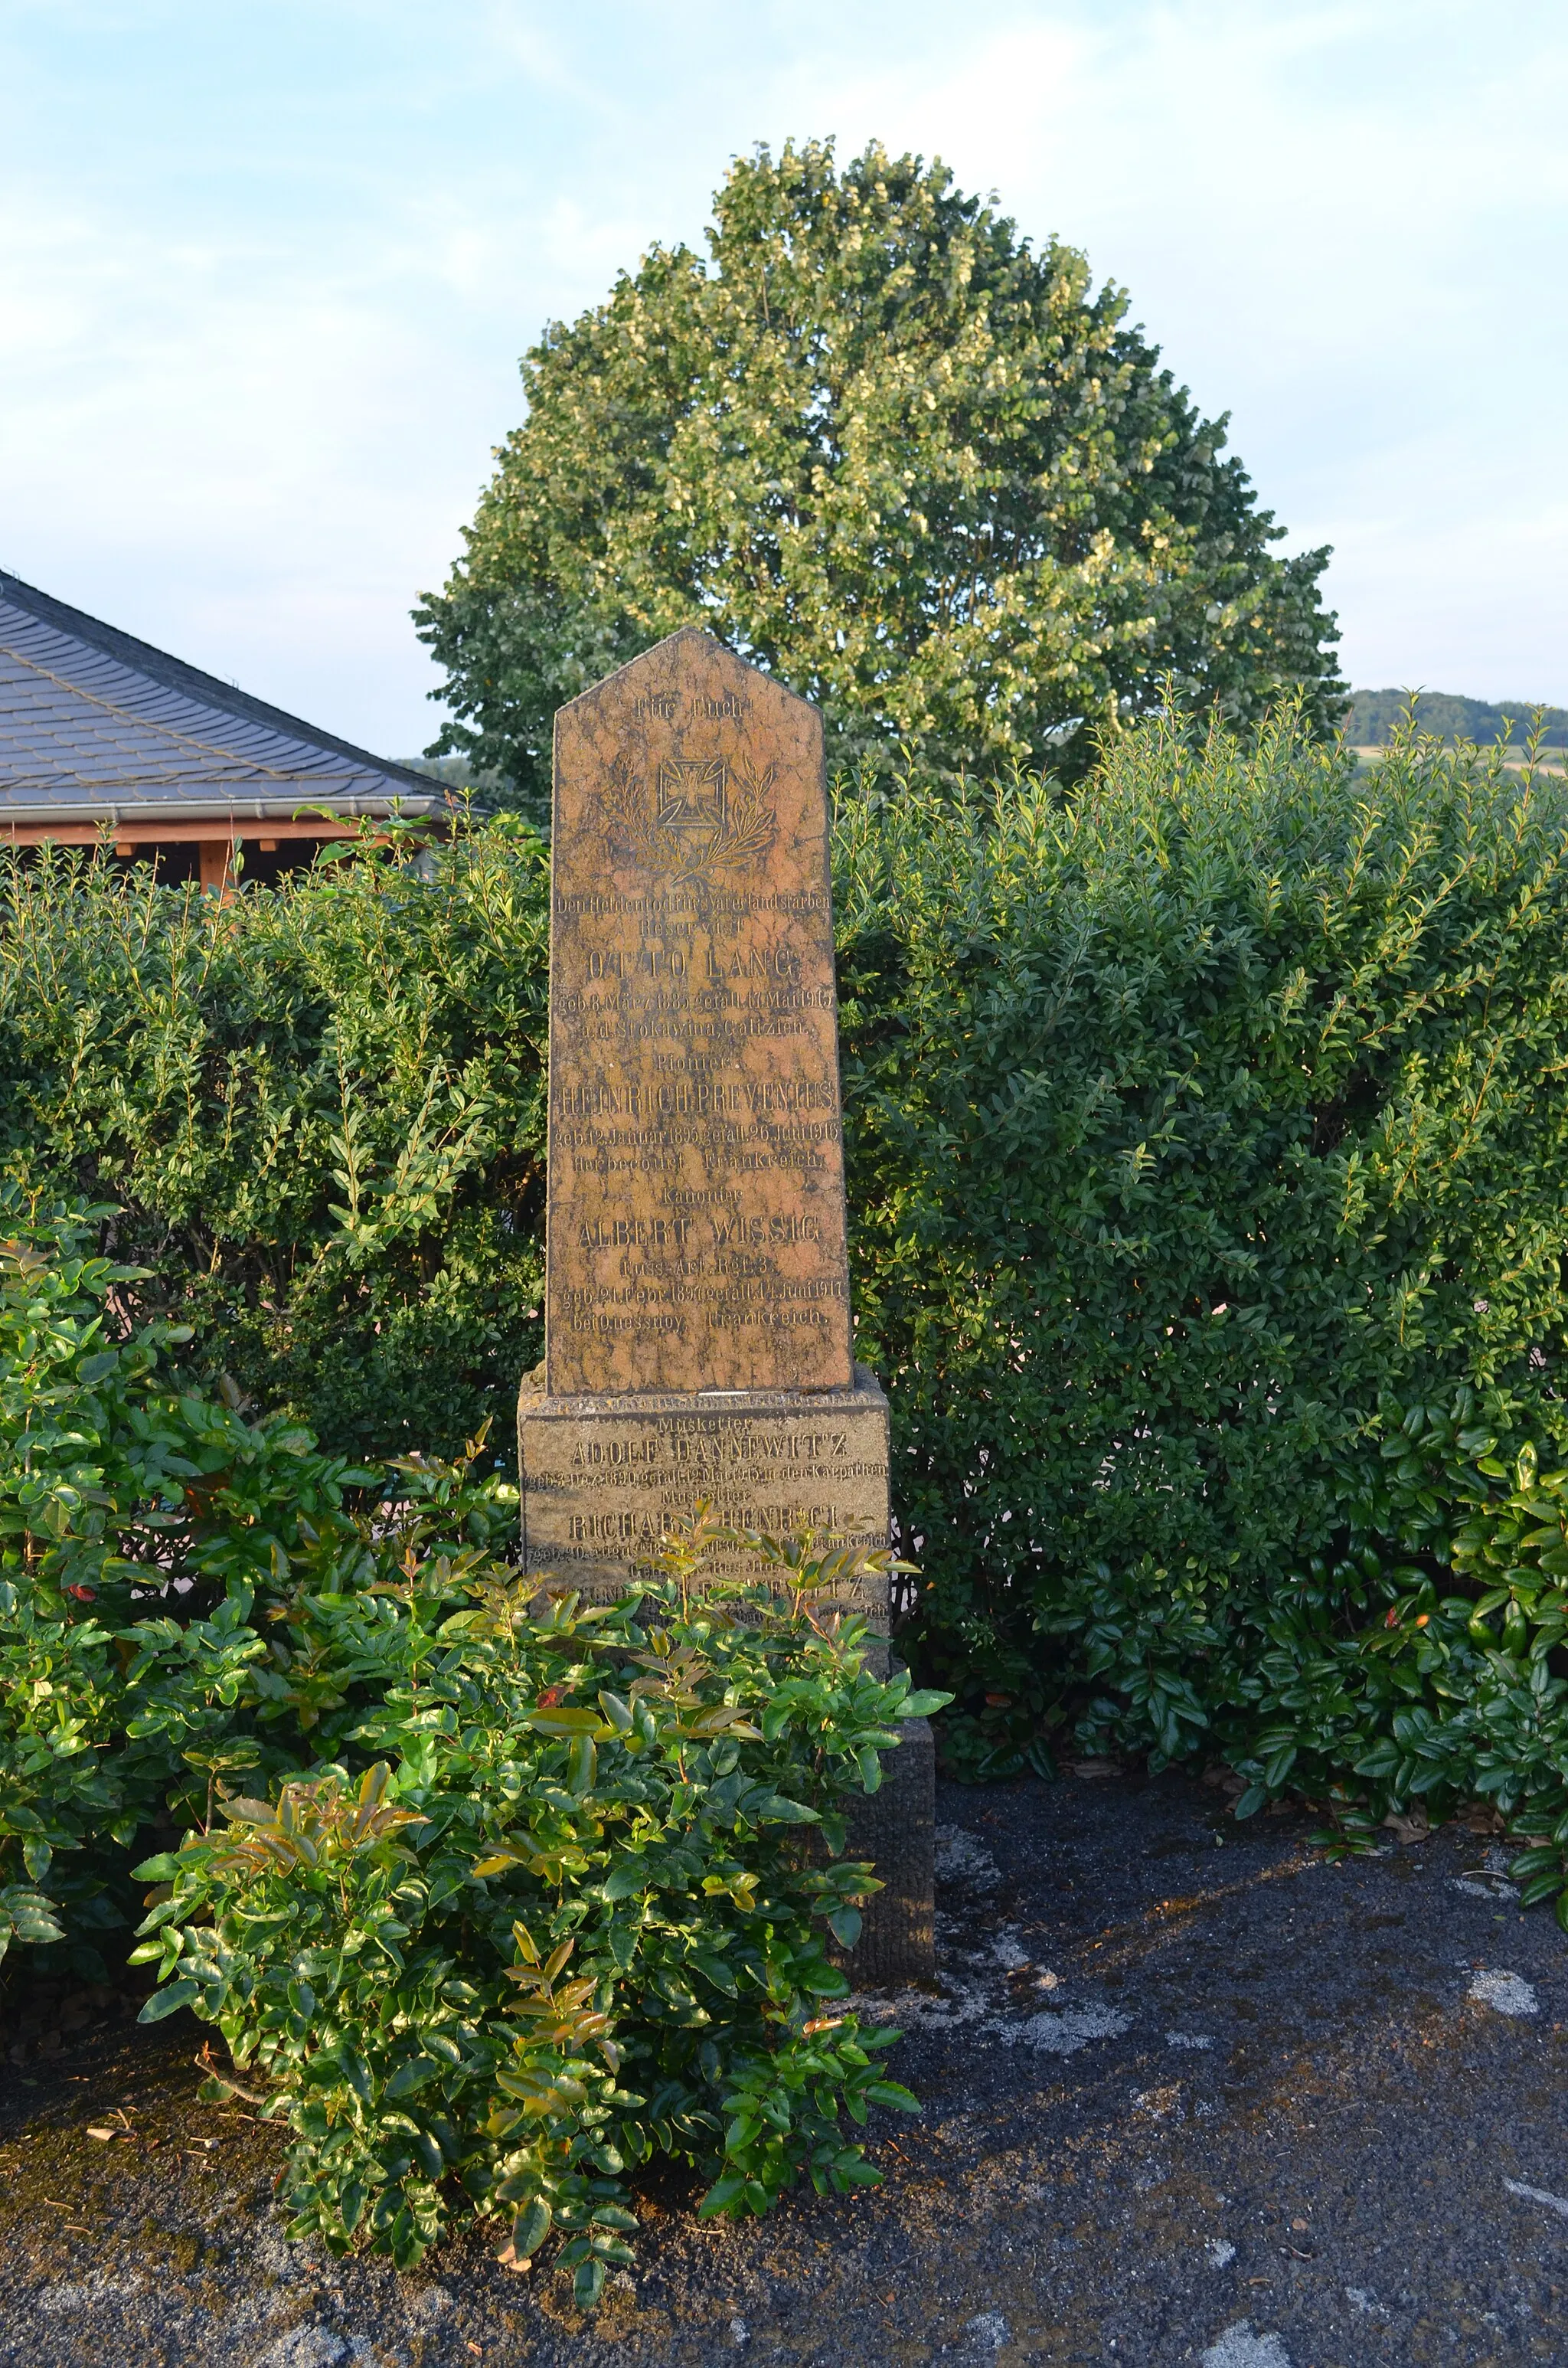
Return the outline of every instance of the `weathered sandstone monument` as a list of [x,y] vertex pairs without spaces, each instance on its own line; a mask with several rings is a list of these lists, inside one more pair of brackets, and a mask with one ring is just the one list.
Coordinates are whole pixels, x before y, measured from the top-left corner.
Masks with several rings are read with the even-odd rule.
[[[556,718],[551,968],[546,1356],[518,1401],[524,1564],[602,1597],[620,1591],[676,1519],[707,1497],[733,1527],[888,1543],[888,1404],[873,1376],[854,1363],[849,1304],[823,724],[815,709],[693,629],[678,632],[562,710]],[[922,1977],[931,1964],[931,1743],[925,1723],[912,1721],[852,1839],[890,1886],[873,1904],[851,1970],[862,1983]],[[887,1634],[886,1583],[862,1581],[852,1605]],[[731,1565],[756,1568],[739,1548]]]

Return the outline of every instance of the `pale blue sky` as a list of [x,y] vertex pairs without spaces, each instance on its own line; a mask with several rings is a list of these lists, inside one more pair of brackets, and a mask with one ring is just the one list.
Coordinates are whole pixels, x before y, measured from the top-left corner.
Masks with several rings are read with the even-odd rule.
[[1567,394],[1568,12],[1558,0],[1072,0],[963,8],[916,0],[730,6],[633,0],[0,0],[0,565],[385,754],[409,753],[431,736],[434,671],[407,622],[413,598],[444,575],[497,441],[521,413],[515,363],[547,319],[582,310],[654,239],[698,241],[726,159],[758,141],[835,133],[846,153],[871,137],[947,158],[965,187],[994,191],[1028,235],[1061,234],[1131,291],[1133,310],[1206,409],[1233,411],[1233,441],[1291,541],[1336,545],[1329,583],[1352,679],[1568,701]]

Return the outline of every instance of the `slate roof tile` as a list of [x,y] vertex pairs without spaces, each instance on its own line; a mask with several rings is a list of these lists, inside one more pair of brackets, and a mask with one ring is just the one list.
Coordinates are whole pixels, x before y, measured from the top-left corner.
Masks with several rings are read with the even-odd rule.
[[109,814],[130,818],[144,807],[283,814],[301,805],[329,804],[350,813],[384,813],[395,799],[410,813],[440,802],[440,788],[427,777],[337,739],[7,575],[0,574],[0,824]]

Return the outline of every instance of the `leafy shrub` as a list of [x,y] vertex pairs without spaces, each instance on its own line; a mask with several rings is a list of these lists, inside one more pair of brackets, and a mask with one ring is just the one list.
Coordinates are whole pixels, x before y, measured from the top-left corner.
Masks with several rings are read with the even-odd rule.
[[287,2180],[296,2226],[343,2250],[360,2228],[405,2267],[452,2225],[504,2218],[511,2259],[531,2257],[555,2225],[585,2305],[626,2250],[626,2176],[658,2152],[699,2164],[709,2180],[704,2213],[761,2211],[801,2172],[825,2192],[877,2180],[839,2118],[915,2103],[876,2063],[891,2038],[826,2007],[848,1989],[824,1943],[852,1947],[874,1873],[843,1856],[846,1797],[876,1787],[900,1721],[942,1702],[867,1670],[863,1622],[815,1620],[811,1600],[868,1558],[757,1539],[758,1583],[707,1584],[702,1558],[722,1531],[704,1520],[667,1548],[665,1578],[597,1610],[519,1578],[497,1549],[515,1526],[516,1492],[463,1459],[358,1471],[318,1452],[308,1433],[170,1388],[162,1365],[172,1330],[117,1323],[112,1294],[140,1277],[82,1253],[82,1219],[28,1213],[11,1190],[0,1264],[0,1938],[82,1947],[120,1920],[124,1874],[142,1828],[171,1821],[185,1836],[136,1871],[158,1884],[133,1962],[156,1962],[162,1980],[143,2021],[188,2006],[221,2028],[237,2071],[267,2080],[258,2102],[294,2133]]
[[1568,1931],[1568,1688],[1562,1647],[1568,1634],[1568,1469],[1541,1473],[1535,1445],[1518,1433],[1517,1411],[1501,1393],[1460,1389],[1449,1406],[1384,1406],[1377,1421],[1381,1461],[1360,1498],[1347,1502],[1346,1554],[1333,1566],[1316,1556],[1278,1595],[1232,1706],[1215,1717],[1216,1735],[1249,1782],[1236,1806],[1245,1815],[1290,1782],[1332,1804],[1337,1829],[1321,1836],[1335,1851],[1367,1845],[1380,1818],[1415,1803],[1439,1815],[1471,1798],[1490,1803],[1530,1846],[1513,1864],[1528,1904],[1555,1896],[1559,1921]]
[[[580,2301],[595,2300],[607,2263],[628,2259],[626,2175],[661,2151],[699,2164],[709,2180],[703,2213],[761,2211],[803,2170],[823,2192],[874,2182],[877,2175],[838,2127],[841,2109],[863,2123],[869,2104],[915,2106],[875,2064],[885,2037],[824,2008],[848,1987],[825,1952],[824,1924],[852,1943],[871,1870],[842,1860],[844,1795],[878,1778],[877,1758],[916,1698],[866,1673],[856,1630],[824,1634],[763,1588],[719,1588],[699,1605],[672,1579],[604,1611],[560,1599],[540,1620],[524,1608],[532,1588],[439,1557],[412,1565],[403,1586],[312,1597],[290,1613],[294,1644],[369,1696],[346,1741],[381,1755],[354,1787],[342,1767],[284,1789],[278,1804],[227,1800],[228,1834],[197,1835],[140,1870],[169,1885],[141,1951],[168,1983],[148,2012],[187,2004],[222,2029],[236,2065],[267,2076],[266,2112],[286,2113],[296,2137],[288,2182],[296,2228],[343,2250],[362,2219],[405,2267],[455,2218],[506,2214],[514,2258],[531,2257],[552,2223],[566,2231]],[[824,1833],[831,1857],[801,1845],[807,1830]]]
[[316,1452],[309,1434],[281,1417],[247,1422],[234,1384],[216,1402],[180,1389],[166,1369],[166,1352],[188,1338],[183,1326],[118,1320],[114,1297],[142,1280],[141,1272],[85,1253],[83,1218],[29,1212],[16,1186],[0,1188],[0,1872],[16,1853],[67,1913],[81,1969],[102,1973],[90,1935],[124,1920],[108,1859],[93,1843],[119,1845],[121,1868],[140,1829],[173,1803],[199,1804],[225,1751],[238,1698],[266,1645],[245,1622],[252,1593],[357,1532],[345,1507],[346,1491],[376,1476]]

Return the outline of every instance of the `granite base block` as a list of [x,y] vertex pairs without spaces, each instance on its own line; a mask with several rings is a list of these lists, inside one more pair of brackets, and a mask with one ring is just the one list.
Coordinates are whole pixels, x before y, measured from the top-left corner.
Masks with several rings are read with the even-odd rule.
[[899,1748],[882,1755],[883,1781],[876,1794],[857,1796],[848,1819],[846,1856],[872,1860],[884,1887],[867,1901],[861,1937],[843,1963],[856,1990],[894,1990],[935,1979],[934,1891],[935,1742],[929,1721],[917,1718],[901,1723]]

